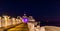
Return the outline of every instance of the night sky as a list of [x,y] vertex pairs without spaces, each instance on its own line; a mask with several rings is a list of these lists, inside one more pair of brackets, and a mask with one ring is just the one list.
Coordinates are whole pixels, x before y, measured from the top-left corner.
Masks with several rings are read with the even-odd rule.
[[0,0],[0,15],[5,14],[13,16],[17,16],[22,15],[25,13],[28,15],[31,15],[35,17],[36,18],[38,19],[36,20],[42,20],[51,21],[55,21],[53,22],[58,21],[59,23],[60,19],[60,1],[54,0],[40,0],[42,1],[38,0],[21,0],[23,1],[17,0],[6,0],[8,1],[4,0]]

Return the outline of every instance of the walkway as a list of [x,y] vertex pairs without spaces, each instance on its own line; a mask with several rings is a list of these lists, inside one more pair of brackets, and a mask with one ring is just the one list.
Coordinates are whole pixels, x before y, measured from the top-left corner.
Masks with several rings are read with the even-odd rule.
[[27,24],[22,23],[22,24],[19,25],[13,28],[6,30],[9,31],[28,31],[28,27]]

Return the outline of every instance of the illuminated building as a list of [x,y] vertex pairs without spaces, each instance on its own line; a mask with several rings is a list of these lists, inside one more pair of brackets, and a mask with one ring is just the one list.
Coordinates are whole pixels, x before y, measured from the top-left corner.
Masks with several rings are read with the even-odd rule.
[[25,13],[23,17],[22,16],[22,21],[23,23],[27,23],[28,21],[28,19]]
[[34,22],[35,22],[35,19],[31,16],[29,16],[29,21]]
[[16,19],[14,18],[12,18],[12,25],[16,25]]
[[22,23],[22,18],[19,16],[17,16],[18,22],[18,24]]
[[40,27],[40,31],[45,31],[45,27]]
[[40,31],[40,26],[38,24],[36,28],[35,26],[35,31]]
[[2,27],[6,26],[5,25],[5,19],[3,17],[1,23],[2,23]]
[[35,25],[33,21],[32,23],[30,22],[26,23],[28,24],[29,31],[35,31]]
[[0,17],[0,27],[2,27],[2,23],[1,20],[2,22],[2,17]]
[[16,19],[16,24],[19,24],[19,19]]
[[[24,16],[20,17],[19,15],[17,18],[10,18],[10,16],[3,15],[3,19],[1,16],[0,18],[0,27],[6,27],[11,25],[14,26],[18,24],[23,23],[24,24],[25,22],[25,26],[27,23],[29,31],[45,31],[45,28],[44,27],[40,27],[40,25],[36,25],[41,22],[35,22],[35,19],[31,16],[27,17],[25,13]],[[38,27],[35,27],[36,26]]]
[[20,16],[19,22],[22,23],[22,18]]
[[8,21],[8,26],[12,25],[11,24],[11,21],[10,16],[7,17]]
[[8,25],[8,16],[4,15],[3,14],[5,25],[3,26],[7,27]]
[[35,24],[36,26],[37,22],[36,23],[32,16],[27,17],[29,18],[27,25],[28,24],[29,31],[35,31]]

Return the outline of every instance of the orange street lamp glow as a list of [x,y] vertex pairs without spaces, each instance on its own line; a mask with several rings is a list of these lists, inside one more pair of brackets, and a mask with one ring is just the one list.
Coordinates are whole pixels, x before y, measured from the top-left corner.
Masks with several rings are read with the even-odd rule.
[[8,20],[8,16],[3,16],[4,18],[5,23],[5,27],[9,26],[8,25],[8,21],[6,20]]
[[2,17],[0,17],[0,27],[2,27],[2,23],[1,25],[2,21],[1,23],[2,18],[1,20]]
[[16,19],[14,18],[12,18],[13,25],[17,24],[16,23]]

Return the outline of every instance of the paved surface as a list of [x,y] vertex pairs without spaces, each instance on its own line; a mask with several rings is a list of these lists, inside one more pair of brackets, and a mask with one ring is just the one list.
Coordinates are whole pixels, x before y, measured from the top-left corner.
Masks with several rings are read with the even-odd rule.
[[45,26],[45,31],[60,31],[60,27],[52,26]]
[[9,31],[28,31],[28,27],[27,24],[23,24],[25,23],[21,24],[13,28],[6,30]]
[[[6,31],[28,31],[28,27],[27,24],[22,23],[22,24],[19,25],[14,27],[14,28],[9,29]],[[60,27],[52,26],[42,26],[45,27],[45,31],[60,31]],[[5,28],[0,28],[0,31],[4,29]]]
[[12,28],[13,28],[17,25],[12,26],[11,24],[11,26],[3,27],[0,28],[0,31],[2,31]]

